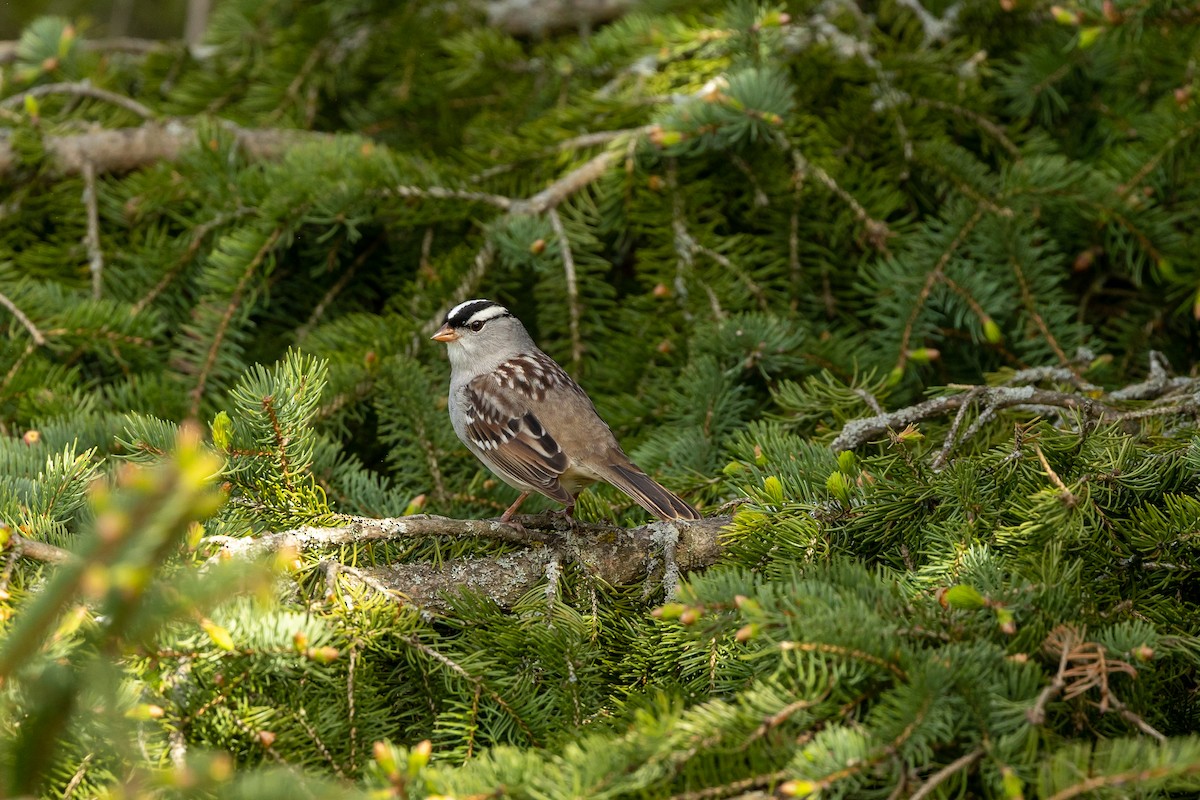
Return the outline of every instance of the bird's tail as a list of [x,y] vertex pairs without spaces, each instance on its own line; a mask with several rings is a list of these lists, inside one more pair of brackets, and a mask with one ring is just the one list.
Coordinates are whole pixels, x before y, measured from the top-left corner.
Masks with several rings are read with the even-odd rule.
[[611,465],[604,479],[625,493],[650,513],[662,520],[684,519],[697,520],[702,518],[699,512],[682,499],[659,484],[631,463],[621,464],[617,463]]

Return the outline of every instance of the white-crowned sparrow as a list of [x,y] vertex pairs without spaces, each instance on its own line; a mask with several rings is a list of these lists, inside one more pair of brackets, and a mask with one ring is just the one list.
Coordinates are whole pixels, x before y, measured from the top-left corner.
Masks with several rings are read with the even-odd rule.
[[446,343],[451,366],[449,412],[456,435],[491,471],[522,493],[500,518],[506,523],[533,491],[566,505],[568,514],[572,513],[577,493],[598,480],[614,485],[659,519],[700,519],[700,514],[689,504],[651,479],[628,458],[582,388],[552,359],[537,347],[521,322],[504,307],[487,299],[465,301],[449,311],[442,326],[431,338]]

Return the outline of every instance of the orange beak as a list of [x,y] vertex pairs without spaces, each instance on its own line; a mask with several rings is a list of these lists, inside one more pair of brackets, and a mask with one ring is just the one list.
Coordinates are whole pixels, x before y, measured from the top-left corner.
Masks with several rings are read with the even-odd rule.
[[460,334],[455,331],[447,324],[442,326],[430,339],[442,342],[451,342],[460,338]]

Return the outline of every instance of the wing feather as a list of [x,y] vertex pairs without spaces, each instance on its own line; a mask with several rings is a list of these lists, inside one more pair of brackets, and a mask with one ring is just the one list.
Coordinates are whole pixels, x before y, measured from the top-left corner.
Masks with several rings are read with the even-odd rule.
[[[548,387],[564,378],[574,384],[553,361],[523,355],[506,363],[493,372],[478,377],[465,386],[465,433],[470,443],[481,452],[481,457],[499,472],[538,489],[549,496],[567,504],[572,497],[558,482],[569,466],[569,459],[531,408],[532,400],[541,399]],[[547,363],[557,369],[547,370]]]

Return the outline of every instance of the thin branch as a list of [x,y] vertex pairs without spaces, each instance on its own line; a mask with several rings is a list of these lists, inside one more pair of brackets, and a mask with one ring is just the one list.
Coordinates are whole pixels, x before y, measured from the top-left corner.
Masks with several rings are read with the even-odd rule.
[[4,293],[0,292],[0,305],[4,306],[27,330],[30,334],[35,344],[41,346],[45,344],[45,337],[37,327],[19,307]]
[[1031,316],[1045,340],[1051,347],[1063,366],[1070,366],[1071,362],[1053,335],[1041,314],[1037,310],[1037,302],[1033,292],[1029,285],[1020,263],[1015,256],[1010,259],[1010,265],[1015,273],[1017,278],[1023,302],[1027,311]]
[[970,120],[995,139],[1014,160],[1021,161],[1021,154],[1019,148],[1010,140],[1002,128],[983,115],[977,112],[955,104],[936,99],[920,97],[912,97],[913,101],[916,105],[944,110]]
[[88,80],[77,82],[66,82],[46,84],[28,89],[0,100],[0,108],[13,109],[20,108],[28,96],[39,98],[55,94],[63,94],[100,100],[120,107],[146,120],[153,119],[156,115],[150,108],[124,95],[94,86]]
[[1034,404],[1079,411],[1092,419],[1114,420],[1117,412],[1098,400],[1069,393],[1024,386],[1020,387],[978,387],[978,393],[967,392],[934,398],[906,408],[880,415],[848,422],[830,446],[836,452],[855,448],[891,430],[901,430],[910,425],[957,411],[965,404],[979,397],[987,408],[997,410]]
[[511,706],[502,696],[488,685],[482,677],[473,674],[457,662],[430,646],[423,643],[415,635],[399,637],[401,641],[419,651],[438,663],[443,665],[487,694],[495,702],[504,709],[526,734],[532,743],[536,744],[536,738],[533,732]]
[[895,369],[902,370],[906,365],[909,355],[909,347],[915,324],[927,301],[935,285],[941,281],[945,268],[954,254],[962,245],[968,236],[983,217],[983,209],[981,205],[964,223],[953,239],[941,254],[928,274],[903,328],[898,357]]
[[932,463],[933,470],[940,469],[946,462],[957,440],[957,433],[965,417],[966,413],[973,403],[974,399],[978,396],[981,391],[979,387],[973,387],[967,394],[959,408],[944,442],[942,449]]
[[526,200],[514,202],[510,214],[539,214],[556,207],[568,197],[591,183],[604,174],[621,155],[620,151],[607,149],[557,180],[545,189]]
[[547,213],[553,229],[560,243],[560,250],[565,274],[571,345],[571,357],[574,368],[577,372],[582,361],[583,351],[580,329],[580,318],[581,314],[576,269],[569,239],[556,208],[550,208]]
[[1173,775],[1194,775],[1200,772],[1200,763],[1183,766],[1169,765],[1151,768],[1099,775],[1072,785],[1050,796],[1045,800],[1064,800],[1091,793],[1109,786],[1120,787],[1127,787]]
[[781,783],[792,773],[787,770],[780,770],[774,772],[758,775],[703,789],[672,795],[668,800],[712,800],[716,798],[733,797],[773,797],[775,794],[767,795],[758,791],[750,793],[749,790],[762,788]]
[[394,196],[406,198],[433,199],[449,199],[483,203],[494,206],[505,211],[510,211],[517,202],[510,198],[500,195],[434,186],[428,187],[422,187],[406,185],[396,185],[382,191],[383,196]]
[[204,240],[213,230],[239,218],[257,212],[254,208],[243,207],[230,212],[220,214],[192,229],[192,238],[183,256],[175,266],[166,272],[149,292],[135,303],[130,312],[131,316],[137,315],[153,302],[195,257]]
[[1108,699],[1109,705],[1118,712],[1120,716],[1146,734],[1155,739],[1160,743],[1164,744],[1168,741],[1167,737],[1148,723],[1140,716],[1127,707],[1127,705],[1111,694]]
[[866,240],[876,251],[887,253],[887,240],[895,235],[886,223],[872,217],[855,197],[837,183],[835,179],[825,170],[809,161],[800,150],[791,145],[787,140],[781,138],[781,145],[791,152],[793,163],[793,180],[800,184],[810,175],[814,177],[847,205],[858,222],[864,226],[866,233]]
[[386,239],[386,235],[380,235],[363,250],[325,294],[313,309],[305,323],[298,328],[294,339],[298,343],[307,337],[328,306],[347,285],[358,269],[370,258]]
[[82,174],[84,185],[83,200],[86,212],[87,226],[84,242],[89,256],[89,270],[91,277],[93,299],[100,300],[102,293],[102,284],[104,259],[100,241],[98,204],[95,169],[89,161],[83,165]]
[[910,796],[909,800],[921,800],[932,792],[947,779],[960,770],[969,766],[984,755],[984,749],[980,747],[960,757],[932,775]]
[[1067,500],[1072,502],[1076,499],[1073,494],[1061,479],[1049,463],[1038,443],[1034,442],[1033,447],[1041,465],[1056,488],[1065,496]]
[[252,276],[283,233],[282,228],[276,228],[249,263],[238,282],[220,319],[195,386],[191,391],[192,403],[190,411],[191,416],[195,417],[198,413],[208,378],[216,362],[218,353],[223,342],[233,316],[241,302],[243,293]]

